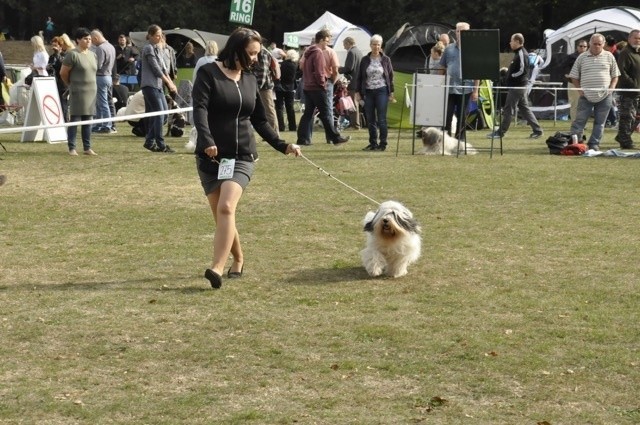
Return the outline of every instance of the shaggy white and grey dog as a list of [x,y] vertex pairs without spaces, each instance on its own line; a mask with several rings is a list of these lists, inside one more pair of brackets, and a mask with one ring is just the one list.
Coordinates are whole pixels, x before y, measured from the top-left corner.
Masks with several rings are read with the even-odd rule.
[[[420,133],[423,143],[423,150],[419,153],[426,155],[457,155],[458,151],[463,154],[465,153],[465,143],[460,141],[444,132],[440,129],[433,127],[422,127]],[[466,143],[466,154],[477,154],[477,150],[469,143]]]
[[419,258],[421,250],[421,227],[413,217],[411,211],[397,201],[386,201],[381,204],[376,212],[371,211],[367,213],[364,219],[364,230],[367,234],[367,240],[365,248],[361,252],[363,265],[370,276],[375,277],[384,274],[393,277],[399,277],[407,274],[407,267]]

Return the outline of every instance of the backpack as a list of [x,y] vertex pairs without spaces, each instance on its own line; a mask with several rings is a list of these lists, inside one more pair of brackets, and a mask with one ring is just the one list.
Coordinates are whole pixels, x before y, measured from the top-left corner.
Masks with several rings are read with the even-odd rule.
[[549,137],[546,141],[546,143],[549,149],[549,153],[553,155],[560,155],[563,149],[571,143],[571,138],[572,134],[568,132],[562,132],[558,131],[554,135]]

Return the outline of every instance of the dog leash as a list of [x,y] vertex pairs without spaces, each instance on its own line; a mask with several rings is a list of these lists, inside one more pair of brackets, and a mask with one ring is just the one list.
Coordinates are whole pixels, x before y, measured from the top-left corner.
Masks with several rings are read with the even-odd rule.
[[377,205],[380,205],[380,202],[377,201],[368,196],[342,181],[337,178],[316,164],[301,153],[300,156],[323,173],[349,189],[367,199]]
[[[182,101],[184,104],[189,105],[189,102],[185,102],[187,101],[181,96],[180,95],[176,90],[175,95],[177,99],[178,97],[178,100]],[[176,101],[175,98],[174,101]],[[176,103],[177,105],[177,102]]]

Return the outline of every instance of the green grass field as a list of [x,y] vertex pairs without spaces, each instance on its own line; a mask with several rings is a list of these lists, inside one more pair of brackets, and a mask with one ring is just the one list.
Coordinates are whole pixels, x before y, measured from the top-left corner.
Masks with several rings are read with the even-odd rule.
[[[150,154],[123,124],[116,135],[93,136],[96,157],[68,157],[65,144],[18,143],[19,135],[0,135],[0,172],[8,178],[0,191],[0,424],[484,424],[639,424],[640,348],[638,194],[640,162],[630,159],[550,157],[543,140],[528,141],[529,127],[516,125],[505,140],[504,154],[451,157],[411,155],[411,130],[402,131],[396,156],[397,129],[386,152],[363,152],[367,132],[348,132],[354,139],[342,147],[327,145],[319,132],[304,155],[328,173],[377,201],[397,199],[409,207],[423,226],[423,256],[405,278],[368,278],[358,255],[364,243],[361,220],[376,204],[324,174],[302,158],[285,157],[261,142],[256,174],[239,204],[237,221],[245,252],[245,275],[213,292],[201,275],[210,264],[214,224],[196,174],[193,157],[182,149],[188,138],[168,139],[178,154]],[[473,146],[487,147],[486,130],[469,134]],[[607,130],[602,148],[615,148],[612,130]],[[545,122],[546,135],[566,127]]]

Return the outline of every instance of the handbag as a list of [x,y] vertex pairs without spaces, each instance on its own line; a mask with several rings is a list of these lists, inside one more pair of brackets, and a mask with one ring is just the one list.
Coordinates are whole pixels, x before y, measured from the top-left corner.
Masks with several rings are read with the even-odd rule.
[[339,106],[340,112],[354,112],[355,110],[355,105],[351,96],[344,96],[339,99]]

